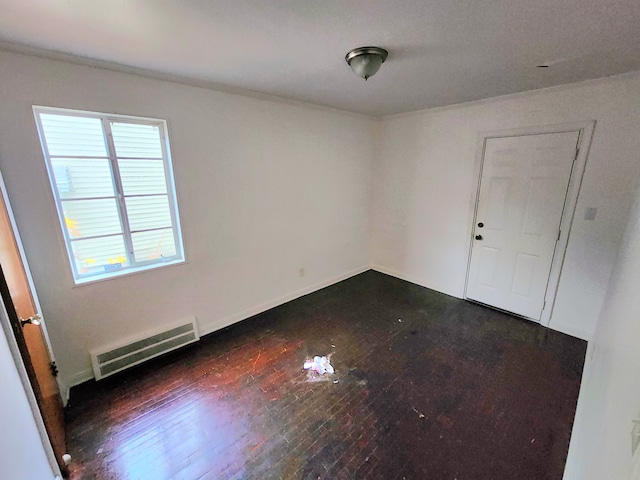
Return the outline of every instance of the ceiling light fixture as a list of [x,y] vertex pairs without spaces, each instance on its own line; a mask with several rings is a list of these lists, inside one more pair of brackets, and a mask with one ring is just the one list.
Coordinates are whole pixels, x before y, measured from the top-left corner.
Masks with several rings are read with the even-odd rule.
[[346,54],[345,59],[352,69],[355,74],[365,79],[365,81],[379,70],[381,65],[386,59],[388,55],[387,51],[378,47],[368,46],[366,47],[360,47],[352,50]]

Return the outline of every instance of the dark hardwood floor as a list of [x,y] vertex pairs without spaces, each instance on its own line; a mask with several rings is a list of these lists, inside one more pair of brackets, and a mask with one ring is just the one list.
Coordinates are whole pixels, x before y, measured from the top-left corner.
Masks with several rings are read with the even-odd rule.
[[[537,480],[562,478],[587,343],[540,327],[535,324],[378,273],[369,271],[203,338],[201,342],[100,382],[89,382],[73,389],[67,415],[69,452],[73,455],[71,479],[330,479]],[[302,368],[306,357],[330,354],[336,375],[311,378]]]

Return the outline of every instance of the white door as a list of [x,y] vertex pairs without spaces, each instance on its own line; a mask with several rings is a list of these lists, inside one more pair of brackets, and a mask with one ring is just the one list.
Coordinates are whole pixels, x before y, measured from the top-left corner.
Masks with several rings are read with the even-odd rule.
[[578,147],[579,131],[494,138],[486,139],[469,271],[466,296],[470,299],[532,319],[540,320],[553,257],[559,236],[560,226],[572,169]]

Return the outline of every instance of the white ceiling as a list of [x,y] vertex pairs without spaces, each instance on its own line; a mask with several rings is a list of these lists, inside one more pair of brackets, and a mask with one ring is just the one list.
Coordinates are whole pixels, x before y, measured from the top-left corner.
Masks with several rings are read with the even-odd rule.
[[[223,0],[0,0],[0,40],[5,45],[24,45],[185,78],[223,88],[242,89],[375,116],[419,110],[617,74],[640,69],[640,0]],[[369,44],[388,49],[389,57],[377,75],[366,83],[352,73],[343,58],[348,50]],[[550,68],[535,68],[543,62],[555,62]]]

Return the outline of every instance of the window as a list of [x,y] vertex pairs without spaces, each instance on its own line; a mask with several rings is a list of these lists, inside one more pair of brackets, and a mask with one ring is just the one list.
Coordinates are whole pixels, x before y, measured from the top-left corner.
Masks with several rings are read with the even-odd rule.
[[73,274],[76,284],[185,261],[184,258],[165,121],[159,120],[34,106],[35,116]]

